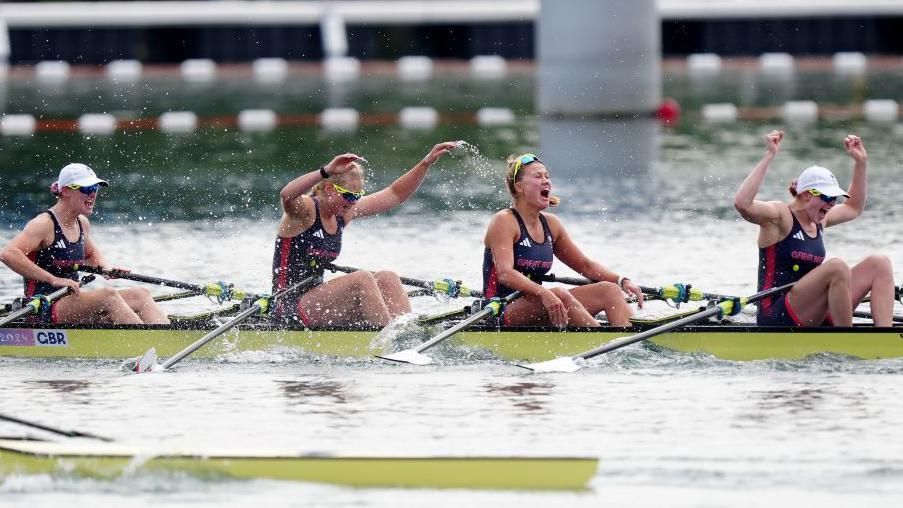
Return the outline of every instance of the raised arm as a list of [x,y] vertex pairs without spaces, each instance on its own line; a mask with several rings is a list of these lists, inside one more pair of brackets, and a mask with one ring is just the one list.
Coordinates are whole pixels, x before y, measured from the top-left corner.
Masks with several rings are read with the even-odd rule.
[[765,155],[753,169],[743,182],[734,199],[734,206],[743,218],[749,222],[760,225],[768,223],[776,223],[781,219],[780,210],[776,203],[759,201],[755,199],[769,166],[779,151],[784,135],[783,131],[776,130],[769,133],[765,138],[767,151]]
[[55,287],[68,287],[78,294],[79,287],[78,283],[70,279],[56,277],[38,266],[28,256],[47,246],[53,241],[54,235],[52,222],[44,213],[42,215],[31,220],[22,231],[9,242],[0,253],[0,260],[12,270],[25,278],[50,284]]
[[361,160],[360,156],[350,153],[346,153],[335,157],[327,164],[320,169],[309,172],[294,179],[284,186],[280,193],[283,212],[291,218],[302,219],[307,215],[312,213],[312,206],[309,200],[305,201],[305,194],[326,177],[344,173],[351,170],[353,162]]
[[844,146],[846,151],[854,161],[853,177],[847,192],[850,196],[843,203],[833,207],[827,214],[825,219],[827,227],[849,221],[858,217],[864,210],[867,198],[867,163],[868,155],[863,143],[859,137],[851,134],[844,139]]
[[424,179],[430,167],[438,161],[442,156],[458,146],[458,141],[437,143],[427,155],[412,168],[387,187],[379,191],[361,198],[350,214],[346,214],[346,220],[351,220],[352,218],[373,215],[385,212],[403,203],[414,194]]
[[620,275],[586,256],[573,241],[559,219],[553,215],[545,214],[548,220],[553,233],[554,245],[554,254],[565,264],[581,275],[592,281],[603,281],[619,284],[622,290],[637,297],[639,307],[642,309],[644,300],[642,290],[628,278]]

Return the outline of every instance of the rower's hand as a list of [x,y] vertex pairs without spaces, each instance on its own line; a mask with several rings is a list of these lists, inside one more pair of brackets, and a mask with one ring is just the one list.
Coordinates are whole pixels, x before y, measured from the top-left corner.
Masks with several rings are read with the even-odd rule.
[[568,318],[565,306],[561,300],[550,290],[546,289],[540,295],[541,301],[549,316],[551,322],[554,326],[561,327],[565,327],[568,323]]
[[445,142],[435,145],[427,156],[423,160],[431,165],[435,164],[443,155],[456,148],[460,145],[458,141],[451,141],[449,142]]
[[636,298],[638,307],[639,309],[643,309],[644,301],[644,296],[641,288],[628,279],[627,278],[623,284],[622,290],[628,295],[632,295]]
[[354,163],[363,159],[361,156],[350,153],[345,153],[335,157],[326,165],[326,171],[330,176],[335,175],[340,175],[348,172],[354,167]]
[[866,150],[862,142],[860,137],[850,134],[844,140],[844,146],[847,153],[857,162],[866,162],[868,157]]
[[78,294],[80,290],[80,286],[78,282],[71,279],[58,277],[54,277],[49,283],[54,287],[61,288],[68,287],[72,294]]
[[784,130],[774,130],[765,136],[766,148],[768,152],[772,155],[776,155],[780,149],[780,145],[783,139],[784,135]]

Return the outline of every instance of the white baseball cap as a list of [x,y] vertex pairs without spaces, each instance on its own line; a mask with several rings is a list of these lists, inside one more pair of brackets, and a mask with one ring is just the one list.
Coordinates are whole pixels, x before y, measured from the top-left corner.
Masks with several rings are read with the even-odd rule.
[[66,186],[75,184],[81,187],[85,187],[97,184],[104,186],[109,186],[108,182],[102,179],[98,178],[94,171],[87,165],[79,163],[71,163],[62,168],[55,184],[56,189],[61,189]]
[[811,166],[803,171],[797,179],[796,190],[798,194],[808,190],[815,190],[829,197],[834,197],[843,196],[849,199],[850,195],[839,186],[836,177],[828,169],[818,166]]

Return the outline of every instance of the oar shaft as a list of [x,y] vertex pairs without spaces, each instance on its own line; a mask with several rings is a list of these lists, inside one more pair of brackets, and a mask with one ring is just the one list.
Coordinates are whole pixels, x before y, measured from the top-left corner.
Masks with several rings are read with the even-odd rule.
[[104,437],[78,431],[60,429],[6,415],[0,413],[0,420],[8,421],[14,423],[33,428],[64,436],[69,437],[82,437],[96,439],[106,441],[114,441],[110,438]]
[[[2,319],[0,319],[0,327],[19,318],[26,316],[35,312],[35,308],[28,301],[23,308],[13,312]],[[69,290],[69,288],[61,288],[47,296],[48,299],[52,301],[66,294]]]
[[78,270],[91,273],[139,282],[195,291],[201,292],[205,292],[205,288],[199,285],[186,282],[179,281],[138,274],[126,271],[118,270],[105,270],[99,267],[84,265],[80,265]]
[[[570,285],[580,286],[592,284],[596,282],[585,278],[563,277],[551,274],[542,277],[542,281],[557,282]],[[656,287],[638,286],[644,294],[659,297],[665,299],[669,298],[668,294],[669,290],[673,292],[678,292],[674,286],[668,287]],[[730,298],[730,296],[713,293],[701,292],[693,289],[691,296],[693,300],[718,300],[724,298]]]
[[[419,279],[403,276],[398,276],[403,285],[422,288],[434,291],[436,290],[436,282]],[[337,271],[345,273],[351,273],[362,270],[361,269],[353,267],[334,265],[331,264],[323,268],[333,271]],[[461,293],[464,296],[468,296],[476,298],[483,298],[483,292],[469,289]]]
[[[702,320],[719,314],[723,311],[720,307],[716,306],[700,312],[634,335],[611,341],[595,349],[579,355],[580,358],[588,359],[599,355],[646,339]],[[796,283],[791,283],[786,285],[766,290],[747,298],[744,305],[752,303],[772,295],[784,292],[790,289]]]
[[[493,308],[487,306],[477,313],[446,330],[424,343],[414,349],[416,352],[421,353],[473,324],[489,316],[494,312]],[[505,305],[520,297],[521,294],[518,290],[506,296],[503,300]]]
[[212,340],[223,334],[248,317],[260,311],[261,309],[260,305],[256,303],[239,314],[231,320],[225,323],[190,345],[172,357],[162,364],[163,369],[169,368],[183,359]]

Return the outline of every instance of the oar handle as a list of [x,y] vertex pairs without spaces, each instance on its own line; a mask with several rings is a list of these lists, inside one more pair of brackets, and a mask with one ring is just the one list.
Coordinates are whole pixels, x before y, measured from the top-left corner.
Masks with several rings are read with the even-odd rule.
[[[44,295],[33,298],[27,302],[23,307],[17,311],[13,312],[0,320],[0,326],[4,325],[17,319],[31,314],[40,312],[43,305],[48,305],[57,299],[67,294],[72,290],[68,287],[64,287],[56,290],[48,295]],[[79,286],[83,286],[93,281],[95,277],[92,275],[82,277],[79,282]]]

